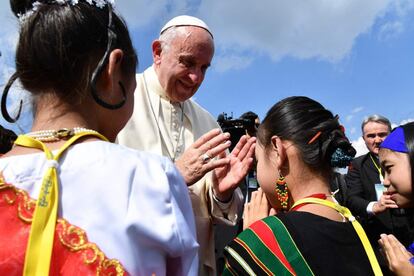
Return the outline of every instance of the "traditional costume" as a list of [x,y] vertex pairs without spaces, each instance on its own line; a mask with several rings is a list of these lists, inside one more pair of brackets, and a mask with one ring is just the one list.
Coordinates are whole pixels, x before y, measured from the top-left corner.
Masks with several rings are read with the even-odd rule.
[[254,223],[225,248],[225,254],[226,260],[223,275],[383,275],[374,254],[360,225],[346,208],[330,201],[314,198],[306,198],[297,202],[294,206],[309,203],[321,204],[335,209],[351,222],[338,222],[311,213],[293,211],[268,217]]
[[[141,74],[137,74],[137,87],[135,93],[134,111],[130,120],[118,136],[117,140],[120,144],[141,150],[148,151],[166,156],[173,160],[178,159],[186,149],[204,134],[215,128],[219,128],[218,124],[210,114],[191,99],[181,103],[171,103],[160,83],[153,67],[150,67]],[[189,191],[196,223],[198,241],[200,245],[199,255],[200,259],[200,268],[199,275],[215,275],[215,261],[214,246],[213,223],[222,223],[230,225],[235,225],[238,219],[238,214],[243,203],[241,191],[237,188],[231,202],[226,204],[220,203],[213,197],[212,186],[212,174],[208,173],[199,181],[189,187]]]
[[165,158],[129,149],[122,146],[102,141],[93,141],[74,145],[62,155],[61,160],[46,159],[44,153],[36,153],[0,158],[0,170],[3,177],[0,183],[0,275],[22,275],[27,253],[29,235],[34,222],[35,210],[48,201],[48,194],[52,190],[45,191],[44,181],[48,182],[48,178],[44,179],[45,171],[56,170],[58,182],[59,198],[50,267],[50,275],[165,275],[169,273],[176,275],[195,275],[198,269],[197,246],[195,234],[195,225],[186,186],[182,178],[171,162]]

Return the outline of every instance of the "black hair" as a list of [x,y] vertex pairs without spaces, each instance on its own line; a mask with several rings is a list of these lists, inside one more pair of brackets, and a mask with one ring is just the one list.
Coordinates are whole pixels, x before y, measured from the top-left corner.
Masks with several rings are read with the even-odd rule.
[[246,119],[253,120],[253,121],[258,118],[258,115],[255,113],[251,111],[248,111],[244,113],[240,116],[240,119]]
[[4,127],[0,125],[0,154],[3,154],[8,152],[12,148],[13,144],[17,137],[17,136],[12,130],[4,128]]
[[[260,143],[265,147],[270,146],[272,136],[277,136],[283,139],[291,141],[296,145],[304,162],[314,171],[320,172],[329,177],[332,171],[331,167],[342,167],[351,161],[356,152],[345,135],[343,127],[339,124],[337,115],[334,117],[332,113],[316,101],[307,97],[299,96],[295,96],[286,98],[275,104],[268,112],[260,126],[257,137]],[[339,164],[336,158],[339,151],[341,156]]]
[[[51,0],[10,0],[11,8],[17,17],[33,9],[31,14],[21,21],[20,34],[16,52],[16,72],[11,78],[19,78],[24,88],[30,91],[34,96],[41,95],[47,91],[53,91],[64,101],[74,104],[81,102],[85,95],[85,91],[91,91],[91,80],[93,71],[97,68],[103,55],[107,56],[108,28],[115,34],[116,38],[110,50],[117,48],[123,50],[124,56],[121,62],[121,67],[124,73],[135,73],[137,62],[137,57],[130,38],[126,24],[118,15],[112,12],[112,6],[108,3],[100,9],[95,5],[91,5],[85,0],[80,0],[75,6],[68,2],[61,4]],[[36,5],[36,9],[32,8],[34,2],[40,2],[40,5]],[[112,25],[108,26],[109,17],[112,16]]]
[[408,150],[409,159],[411,170],[411,184],[413,188],[412,190],[413,192],[413,199],[414,197],[414,122],[410,122],[401,126],[403,128],[405,140],[405,143]]

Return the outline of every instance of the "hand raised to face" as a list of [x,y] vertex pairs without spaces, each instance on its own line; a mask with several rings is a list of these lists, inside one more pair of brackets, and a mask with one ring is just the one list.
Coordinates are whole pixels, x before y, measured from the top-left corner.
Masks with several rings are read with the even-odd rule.
[[398,207],[395,202],[391,198],[391,196],[385,193],[384,193],[376,203],[374,203],[373,208],[373,210],[372,208],[374,214],[378,214],[383,212],[388,209],[397,208],[399,208]]
[[269,203],[264,192],[263,192],[260,187],[257,191],[253,192],[251,198],[250,202],[245,204],[243,215],[243,231],[247,228],[252,224],[257,221],[272,215],[275,215],[276,213],[275,209],[271,208]]

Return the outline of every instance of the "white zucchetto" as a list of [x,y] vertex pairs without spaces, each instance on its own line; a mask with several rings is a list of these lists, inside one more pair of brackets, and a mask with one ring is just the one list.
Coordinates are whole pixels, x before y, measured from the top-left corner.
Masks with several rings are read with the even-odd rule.
[[209,32],[213,39],[213,37],[212,33],[206,23],[200,19],[192,16],[185,15],[181,15],[173,18],[164,25],[161,30],[160,33],[161,34],[168,29],[172,27],[185,26],[193,26],[202,28]]

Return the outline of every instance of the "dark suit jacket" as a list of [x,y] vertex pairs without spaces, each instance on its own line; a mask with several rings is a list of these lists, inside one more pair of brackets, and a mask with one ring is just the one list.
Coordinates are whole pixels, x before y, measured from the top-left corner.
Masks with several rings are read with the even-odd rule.
[[[379,173],[371,159],[371,154],[369,153],[353,160],[347,174],[345,179],[347,184],[348,192],[348,196],[347,205],[353,214],[362,218],[368,218],[368,213],[367,215],[366,209],[368,205],[371,201],[377,201],[376,195],[375,188],[374,184],[380,183]],[[375,159],[377,158],[373,157]]]
[[[387,210],[381,214],[373,215],[368,215],[366,209],[370,201],[377,201],[375,189],[375,184],[380,182],[379,174],[370,156],[370,152],[353,160],[351,165],[345,178],[347,185],[347,192],[348,192],[346,205],[359,220],[364,228],[371,243],[375,246],[381,233],[394,234],[400,241],[406,245],[412,242],[413,236],[413,226],[414,222],[412,213],[402,209],[392,210]],[[376,157],[372,157],[377,161]]]

